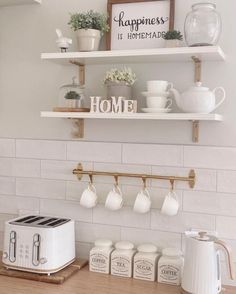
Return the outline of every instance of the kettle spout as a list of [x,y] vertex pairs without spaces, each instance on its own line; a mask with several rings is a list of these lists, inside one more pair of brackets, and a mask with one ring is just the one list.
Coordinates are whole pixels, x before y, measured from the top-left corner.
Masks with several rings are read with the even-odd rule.
[[181,108],[180,103],[180,94],[176,89],[172,88],[173,89],[170,89],[171,94],[173,95],[175,100],[178,107]]

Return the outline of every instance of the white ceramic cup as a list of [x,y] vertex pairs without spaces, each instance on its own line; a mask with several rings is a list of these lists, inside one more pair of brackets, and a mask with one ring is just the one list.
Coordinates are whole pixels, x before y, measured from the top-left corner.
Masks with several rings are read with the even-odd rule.
[[151,207],[151,198],[149,193],[147,189],[145,188],[138,193],[138,194],[135,201],[134,205],[133,210],[138,213],[144,214],[150,211]]
[[92,208],[96,206],[98,201],[98,198],[96,192],[96,188],[90,183],[89,182],[88,188],[83,191],[80,201],[80,205],[86,208]]
[[146,100],[148,109],[149,108],[170,108],[172,104],[172,99],[168,99],[164,97],[147,97]]
[[123,196],[121,191],[118,185],[114,185],[113,189],[110,191],[106,199],[105,206],[108,209],[114,211],[121,209],[123,205]]
[[165,198],[161,209],[161,213],[165,215],[172,216],[173,216],[177,215],[179,208],[179,204],[178,202],[176,193],[174,191],[170,191]]
[[173,88],[173,84],[167,81],[155,80],[151,81],[147,81],[147,88],[148,92],[156,93],[160,93],[165,92],[168,90]]

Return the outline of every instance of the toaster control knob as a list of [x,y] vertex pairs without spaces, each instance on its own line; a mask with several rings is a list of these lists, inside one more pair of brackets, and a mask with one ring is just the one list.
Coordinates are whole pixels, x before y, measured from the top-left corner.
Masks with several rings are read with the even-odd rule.
[[47,263],[47,259],[45,258],[41,258],[40,261],[41,264],[43,264]]
[[3,253],[3,258],[6,259],[8,258],[8,253],[6,252]]

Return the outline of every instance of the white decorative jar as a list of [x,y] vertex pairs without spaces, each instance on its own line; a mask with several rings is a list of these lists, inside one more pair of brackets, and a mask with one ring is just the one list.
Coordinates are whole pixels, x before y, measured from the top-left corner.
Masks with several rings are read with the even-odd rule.
[[111,274],[113,275],[125,277],[132,277],[133,259],[135,253],[134,246],[132,243],[126,241],[122,241],[115,244],[115,248],[117,248],[112,252],[111,259]]
[[77,35],[78,46],[78,50],[83,52],[96,51],[99,49],[100,42],[101,38],[101,32],[100,30],[92,29],[80,29],[76,31]]
[[111,254],[114,249],[112,245],[114,245],[113,244],[111,240],[101,239],[95,241],[95,247],[91,249],[90,254],[89,270],[93,272],[96,272],[108,274],[110,273],[110,268]]
[[155,245],[151,244],[144,244],[139,246],[138,245],[137,251],[138,249],[138,253],[134,256],[133,273],[133,277],[136,279],[151,281],[155,281],[156,280],[157,272],[157,262],[160,255],[157,251],[157,247]]
[[162,250],[162,256],[159,261],[158,264],[158,282],[161,283],[175,285],[179,286],[181,283],[182,274],[184,261],[181,251],[177,249],[173,248],[167,248]]

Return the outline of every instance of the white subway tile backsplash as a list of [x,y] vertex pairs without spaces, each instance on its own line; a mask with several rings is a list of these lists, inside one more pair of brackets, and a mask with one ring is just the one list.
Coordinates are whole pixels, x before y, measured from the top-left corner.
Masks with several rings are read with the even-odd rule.
[[13,139],[0,139],[0,157],[15,157],[15,140]]
[[40,213],[41,215],[45,215],[70,218],[75,220],[76,221],[88,222],[92,222],[92,210],[90,209],[86,209],[80,206],[78,202],[70,201],[64,201],[60,200],[60,201],[56,200],[46,199],[41,199],[40,202]]
[[94,245],[90,243],[76,242],[76,255],[78,258],[82,258],[87,259],[89,258],[89,253],[93,246]]
[[0,176],[3,176],[10,177],[14,176],[14,165],[15,159],[11,158],[0,158]]
[[[217,179],[217,172],[213,170],[200,169],[190,168],[183,168],[163,167],[153,166],[152,169],[152,174],[157,175],[157,174],[162,175],[167,175],[171,176],[171,175],[187,177],[189,175],[190,169],[194,169],[194,170],[196,174],[196,181],[195,185],[194,190],[201,191],[216,191]],[[167,181],[156,180],[152,180],[152,186],[155,187],[170,187],[170,183]],[[175,184],[175,188],[177,189],[192,190],[189,186],[187,182],[176,181]]]
[[21,197],[12,196],[6,195],[0,195],[0,213],[13,214],[18,214],[20,209],[21,210],[24,209],[24,210],[35,211],[39,211],[39,200],[35,198]]
[[[47,179],[65,180],[72,181],[77,181],[77,176],[72,174],[73,170],[77,167],[78,162],[68,161],[62,161],[46,160],[42,160],[41,163],[41,177]],[[91,170],[93,167],[92,163],[84,163],[83,161],[83,168]]]
[[217,178],[218,179],[217,186],[217,191],[222,192],[231,193],[235,193],[236,195],[236,184],[235,186],[236,180],[236,171],[218,171]]
[[222,238],[236,240],[236,219],[235,217],[217,216],[216,219],[216,229],[218,233],[220,238]]
[[217,193],[207,192],[203,192],[186,191],[184,192],[183,205],[183,210],[185,211],[203,213],[219,215],[232,216],[236,216],[236,209],[235,211],[236,203],[236,195],[230,194]]
[[17,178],[16,181],[16,195],[21,196],[37,197],[42,198],[50,198],[61,199],[65,199],[66,193],[66,182],[62,181],[49,180],[39,179],[21,178]]
[[87,223],[81,222],[77,222],[76,225],[76,240],[81,242],[94,243],[95,240],[100,239],[109,239],[113,241],[114,242],[120,241],[120,237],[121,233],[120,231],[120,227],[116,226],[103,225],[99,224]]
[[215,229],[215,217],[211,215],[198,214],[182,212],[180,211],[177,216],[170,217],[165,215],[162,215],[159,210],[152,210],[151,217],[151,228],[157,230],[171,232],[182,233],[187,230],[193,228],[193,229],[208,230],[214,231]]
[[143,144],[123,144],[123,153],[122,162],[126,164],[146,164],[153,165],[174,166],[183,166],[183,146],[165,145]]
[[102,205],[100,205],[93,209],[93,223],[106,224],[110,225],[114,225],[126,227],[141,228],[150,228],[150,213],[144,214],[138,214],[134,212],[133,211],[131,207],[123,207],[121,210],[117,211],[111,211],[107,209]]
[[0,177],[0,194],[10,195],[14,195],[16,190],[15,178],[11,177]]
[[121,144],[119,143],[110,143],[90,142],[68,142],[67,145],[67,159],[70,160],[86,161],[107,162],[111,162],[117,163],[121,162]]
[[28,159],[15,159],[14,164],[14,175],[18,177],[24,177],[39,178],[40,176],[40,160]]
[[130,228],[123,228],[122,226],[121,231],[121,240],[128,240],[132,242],[137,246],[144,243],[152,243],[156,245],[160,252],[163,248],[170,247],[181,248],[181,234],[165,232],[163,232],[155,230],[146,230]]
[[66,158],[66,142],[60,141],[35,140],[16,140],[16,157],[23,158],[44,159],[52,159],[65,160]]
[[185,146],[184,149],[184,166],[187,167],[191,167],[213,169],[225,169],[236,170],[236,148],[214,147],[189,146]]
[[5,222],[18,216],[15,214],[0,214],[0,232],[3,232],[4,230]]

